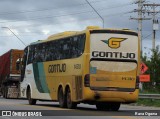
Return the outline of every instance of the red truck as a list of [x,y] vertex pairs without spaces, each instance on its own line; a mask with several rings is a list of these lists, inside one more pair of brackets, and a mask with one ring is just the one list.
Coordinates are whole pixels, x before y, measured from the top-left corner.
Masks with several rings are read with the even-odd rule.
[[16,70],[16,62],[21,60],[20,59],[23,57],[23,50],[21,50],[13,49],[0,56],[0,95],[3,95],[4,98],[18,98],[19,96],[19,92],[20,76],[20,71]]

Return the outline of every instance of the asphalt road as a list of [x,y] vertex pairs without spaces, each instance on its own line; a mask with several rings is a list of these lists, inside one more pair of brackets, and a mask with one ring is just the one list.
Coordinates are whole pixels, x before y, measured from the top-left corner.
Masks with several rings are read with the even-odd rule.
[[[26,119],[24,118],[29,119],[33,118],[36,119],[46,119],[50,118],[55,119],[53,118],[64,119],[75,119],[73,118],[80,119],[107,119],[138,119],[136,118],[145,119],[152,119],[150,118],[156,119],[160,118],[160,116],[146,116],[148,114],[155,114],[158,112],[159,115],[160,113],[160,108],[152,107],[137,106],[125,105],[121,105],[120,109],[118,112],[108,111],[98,111],[94,105],[80,104],[78,105],[77,109],[72,109],[74,110],[68,109],[60,108],[57,102],[42,102],[38,101],[36,105],[29,105],[27,100],[21,99],[8,99],[0,98],[0,115],[3,115],[2,114],[2,111],[8,111],[12,113],[12,116],[2,116],[4,117],[1,116],[0,119],[13,119],[11,118],[17,119],[21,118]],[[144,112],[145,116],[134,116],[134,115],[139,114],[143,114]],[[32,117],[34,115],[36,115],[39,117]],[[30,117],[25,117],[29,115],[32,116]],[[18,114],[21,117],[17,117]],[[5,115],[6,113],[7,112],[3,112]],[[42,118],[41,116],[42,114]]]

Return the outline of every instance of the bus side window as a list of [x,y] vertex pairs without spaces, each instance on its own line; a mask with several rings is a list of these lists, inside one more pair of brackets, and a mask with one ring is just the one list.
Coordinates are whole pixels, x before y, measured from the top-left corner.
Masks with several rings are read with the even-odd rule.
[[71,43],[71,54],[72,58],[76,57],[76,55],[77,55],[75,42],[77,41],[77,36],[76,36],[72,38]]
[[[50,57],[49,51],[48,47],[46,47],[45,54],[44,61],[49,61]],[[47,44],[47,46],[48,46],[48,45]]]
[[22,67],[21,72],[21,80],[22,82],[24,78],[26,65],[28,61],[27,60],[28,51],[28,47],[27,46],[24,50],[24,53],[22,65],[21,69]]
[[51,61],[52,59],[52,49],[53,41],[48,43],[47,52],[47,58],[46,56],[47,61]]
[[43,44],[37,44],[39,45],[35,45],[33,49],[35,50],[33,51],[32,49],[32,52],[34,52],[33,58],[31,59],[33,59],[32,62],[42,62],[44,58],[42,57],[44,57],[43,48]]
[[74,46],[75,52],[74,56],[76,57],[80,56],[81,52],[81,48],[80,50],[79,45],[80,36],[76,36],[74,40]]
[[34,50],[32,45],[30,46],[29,47],[29,54],[27,64],[29,64],[33,62],[33,50]]

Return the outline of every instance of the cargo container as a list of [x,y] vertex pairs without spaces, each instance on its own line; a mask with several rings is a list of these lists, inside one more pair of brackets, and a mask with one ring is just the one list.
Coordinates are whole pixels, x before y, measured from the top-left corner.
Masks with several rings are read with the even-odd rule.
[[21,59],[23,56],[23,50],[11,49],[13,50],[11,50],[0,56],[0,95],[1,95],[5,98],[18,98],[19,96],[19,92],[20,76],[20,70],[17,70],[16,67],[16,63],[17,61],[21,61]]

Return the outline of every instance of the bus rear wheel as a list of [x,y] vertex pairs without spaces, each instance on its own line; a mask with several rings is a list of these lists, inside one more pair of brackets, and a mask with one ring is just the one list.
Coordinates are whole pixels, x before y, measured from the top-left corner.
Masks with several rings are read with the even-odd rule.
[[31,96],[31,92],[29,88],[27,91],[27,98],[30,105],[35,105],[37,100],[36,99],[32,99]]
[[113,111],[118,111],[120,107],[121,103],[115,102],[113,103],[111,103],[110,110]]
[[72,101],[71,96],[71,92],[69,88],[67,90],[67,107],[70,109],[75,109],[77,107],[77,103]]
[[65,108],[66,106],[66,100],[65,96],[63,92],[63,89],[61,87],[58,92],[58,98],[59,104],[61,108]]
[[122,103],[114,102],[106,102],[104,103],[98,103],[96,104],[96,108],[99,110],[114,111],[118,111],[120,107],[120,104]]
[[96,106],[97,110],[109,110],[110,109],[108,105],[105,103],[97,103]]

